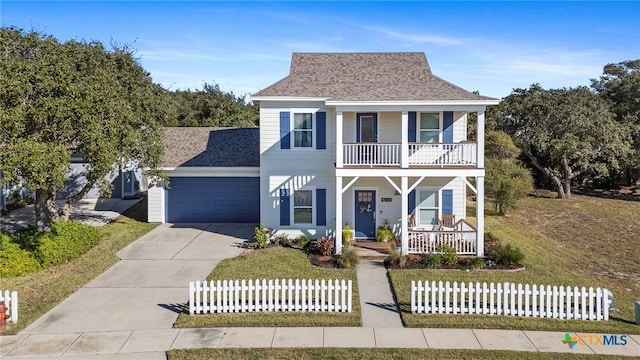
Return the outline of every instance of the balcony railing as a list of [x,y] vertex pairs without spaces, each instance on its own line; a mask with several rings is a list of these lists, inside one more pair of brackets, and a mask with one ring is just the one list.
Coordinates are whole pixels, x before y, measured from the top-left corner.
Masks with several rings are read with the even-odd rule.
[[[410,143],[406,151],[408,155],[408,166],[477,166],[477,143]],[[348,166],[401,166],[401,160],[402,148],[401,144],[375,143],[357,143],[355,144],[343,144],[343,165]]]

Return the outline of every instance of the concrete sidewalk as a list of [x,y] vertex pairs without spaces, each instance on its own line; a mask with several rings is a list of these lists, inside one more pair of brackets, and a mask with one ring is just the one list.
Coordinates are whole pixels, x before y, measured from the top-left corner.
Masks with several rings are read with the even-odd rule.
[[360,264],[356,267],[359,297],[360,299],[362,323],[363,327],[369,327],[402,328],[403,324],[393,295],[386,268],[384,266],[383,260],[373,260],[363,259]]
[[[640,335],[627,335],[625,346],[577,345],[572,349],[562,341],[567,334],[563,332],[504,330],[389,328],[378,327],[374,328],[275,328],[264,328],[234,328],[178,329],[37,335],[21,335],[1,337],[0,355],[8,358],[35,359],[68,359],[78,358],[99,360],[114,359],[138,359],[145,360],[166,359],[165,351],[172,349],[205,348],[281,348],[302,347],[325,348],[396,348],[508,350],[534,352],[574,353],[627,356],[640,356]],[[586,340],[590,334],[569,333],[571,337],[582,335]]]

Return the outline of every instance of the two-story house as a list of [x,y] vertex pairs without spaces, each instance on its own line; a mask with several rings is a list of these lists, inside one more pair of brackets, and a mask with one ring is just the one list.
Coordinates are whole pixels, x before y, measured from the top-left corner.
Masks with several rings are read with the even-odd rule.
[[[336,253],[342,253],[342,226],[349,221],[357,239],[374,239],[377,227],[387,223],[400,241],[402,253],[422,253],[435,251],[438,245],[445,244],[455,247],[458,253],[483,255],[484,209],[484,113],[487,106],[498,104],[498,100],[469,92],[433,75],[424,53],[293,53],[289,75],[251,97],[260,107],[259,146],[230,138],[240,133],[226,129],[206,129],[202,135],[196,135],[197,130],[169,129],[169,155],[173,151],[182,155],[164,165],[172,184],[169,189],[154,187],[149,190],[150,221],[171,222],[233,221],[236,212],[240,221],[257,218],[265,226],[293,237],[305,234],[311,237],[329,236],[335,238]],[[475,226],[466,221],[467,195],[476,195],[477,202]],[[476,118],[477,142],[468,141],[467,130],[471,118]],[[240,160],[218,160],[237,153]]]

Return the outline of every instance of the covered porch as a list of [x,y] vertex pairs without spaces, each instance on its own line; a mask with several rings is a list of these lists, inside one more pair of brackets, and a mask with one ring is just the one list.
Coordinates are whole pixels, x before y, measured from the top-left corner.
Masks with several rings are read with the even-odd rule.
[[[387,224],[394,234],[402,254],[418,254],[439,252],[444,245],[453,247],[459,255],[484,256],[484,226],[483,197],[476,194],[483,193],[484,183],[484,175],[481,170],[474,177],[475,185],[468,180],[465,173],[451,169],[443,169],[432,176],[417,176],[408,172],[403,176],[384,176],[374,169],[359,169],[358,175],[346,176],[336,176],[336,253],[341,254],[343,243],[341,228],[346,221],[350,223],[358,240],[375,241],[375,228]],[[476,226],[466,220],[466,201],[467,189],[477,195]],[[360,224],[370,218],[372,224],[369,231]],[[340,174],[348,175],[351,171],[345,168]]]

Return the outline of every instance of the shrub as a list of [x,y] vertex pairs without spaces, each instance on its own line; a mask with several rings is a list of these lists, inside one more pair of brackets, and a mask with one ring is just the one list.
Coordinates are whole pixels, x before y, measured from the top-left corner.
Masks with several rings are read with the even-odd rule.
[[349,245],[343,248],[342,253],[337,260],[338,264],[341,268],[347,268],[351,269],[358,265],[360,259],[356,252],[354,246]]
[[496,264],[505,266],[516,265],[520,265],[525,256],[519,248],[514,247],[510,244],[496,248],[492,253],[491,256],[496,263]]
[[432,254],[425,254],[421,260],[421,263],[428,268],[434,269],[438,268],[442,265],[443,261],[443,258],[441,254],[434,253]]
[[290,239],[288,234],[284,233],[282,233],[275,236],[274,240],[274,244],[279,245],[286,245],[290,243]]
[[36,272],[41,269],[40,263],[35,259],[29,251],[21,248],[19,244],[12,242],[10,237],[4,234],[0,234],[0,278],[5,277],[14,277],[21,276]]
[[484,253],[488,255],[492,254],[493,251],[499,247],[503,246],[502,245],[499,239],[493,234],[489,232],[485,232],[484,249]]
[[63,263],[79,257],[98,243],[102,237],[102,233],[94,227],[73,221],[66,221],[62,220],[51,224],[52,232],[41,236],[39,240],[39,244],[35,255],[43,267]]
[[408,256],[400,253],[396,249],[392,247],[389,251],[389,262],[401,268],[405,268],[408,258]]
[[447,245],[441,245],[443,246],[439,247],[439,251],[442,251],[442,262],[447,265],[456,265],[458,262],[458,256],[456,252],[455,248]]
[[352,230],[349,222],[347,220],[344,225],[342,229],[342,238],[345,243],[350,241],[354,238],[354,234]]
[[306,247],[311,241],[310,237],[306,235],[302,234],[296,239],[296,243],[300,246],[302,247]]
[[323,237],[311,243],[312,252],[315,253],[319,254],[323,256],[329,256],[333,254],[333,240],[327,237]]
[[270,231],[261,224],[257,227],[256,226],[254,230],[253,243],[253,247],[258,248],[264,248],[268,247],[270,242],[269,237],[269,235]]
[[476,270],[484,268],[486,264],[484,259],[480,257],[474,257],[470,259],[469,264],[470,268],[474,270]]

